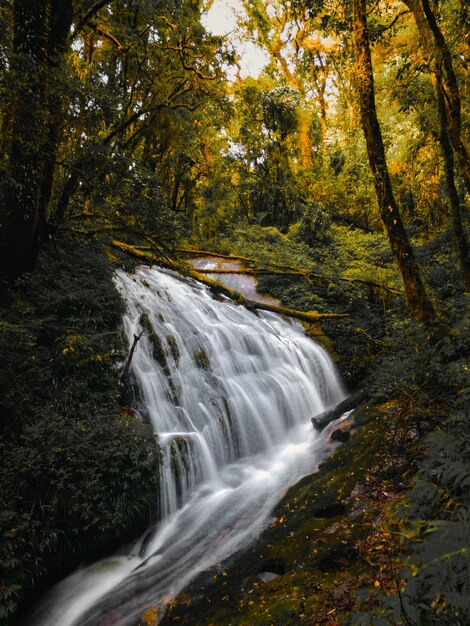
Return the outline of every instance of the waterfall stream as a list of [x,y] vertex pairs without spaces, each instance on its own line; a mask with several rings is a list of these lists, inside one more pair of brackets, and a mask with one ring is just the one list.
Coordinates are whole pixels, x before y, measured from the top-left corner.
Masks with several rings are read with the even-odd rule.
[[287,487],[316,468],[325,455],[325,439],[313,430],[310,418],[344,399],[343,389],[328,354],[304,334],[301,326],[271,313],[253,313],[227,299],[214,299],[203,285],[183,280],[173,272],[141,267],[132,275],[119,271],[115,281],[127,304],[124,325],[130,344],[134,334],[146,328],[132,360],[132,372],[140,389],[143,409],[152,422],[162,450],[158,504],[158,523],[125,554],[114,556],[80,570],[57,585],[43,601],[31,623],[37,626],[135,626],[146,609],[171,600],[198,574],[242,548],[260,532]]

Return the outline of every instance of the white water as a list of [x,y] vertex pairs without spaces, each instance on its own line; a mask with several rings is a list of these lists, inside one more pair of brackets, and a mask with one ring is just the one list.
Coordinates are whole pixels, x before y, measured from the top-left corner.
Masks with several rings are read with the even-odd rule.
[[126,554],[110,558],[78,571],[55,587],[38,609],[32,622],[36,626],[134,626],[144,610],[174,598],[197,574],[241,549],[260,532],[287,487],[317,467],[325,452],[324,439],[313,430],[310,417],[340,402],[345,395],[328,355],[302,333],[302,328],[268,312],[257,315],[227,300],[215,301],[204,286],[184,282],[173,273],[142,267],[132,276],[120,271],[116,282],[128,305],[123,324],[131,345],[133,334],[141,331],[140,315],[146,313],[164,348],[167,372],[152,358],[152,347],[146,332],[138,343],[131,366],[140,386],[146,413],[150,416],[163,452],[158,503],[161,521]]

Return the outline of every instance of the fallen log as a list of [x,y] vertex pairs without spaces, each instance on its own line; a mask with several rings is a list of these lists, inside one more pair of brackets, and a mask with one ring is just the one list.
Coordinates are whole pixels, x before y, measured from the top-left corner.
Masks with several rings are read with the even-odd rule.
[[318,415],[314,416],[311,420],[314,427],[317,431],[321,431],[331,422],[337,419],[347,412],[352,410],[369,398],[368,394],[364,390],[359,390],[349,396],[335,407],[323,412]]
[[298,319],[310,323],[314,323],[321,319],[330,318],[340,318],[349,317],[349,314],[326,313],[321,313],[313,311],[305,312],[263,302],[255,301],[247,299],[243,295],[219,282],[207,277],[199,271],[189,270],[189,275],[210,287],[212,293],[221,293],[229,297],[237,303],[242,305],[251,310],[263,310],[272,312],[289,317]]
[[230,255],[203,250],[195,249],[183,248],[179,248],[175,251],[178,253],[183,254],[190,256],[201,257],[209,257],[243,261],[251,264],[257,262],[253,259],[241,256],[234,255]]
[[[278,269],[255,269],[251,268],[243,269],[197,269],[198,273],[203,274],[235,274],[258,275],[273,275],[300,276],[309,279],[314,278],[320,280],[334,280],[331,277],[305,270],[299,270],[287,267]],[[119,241],[113,240],[113,245],[125,251],[170,268],[182,271],[181,267],[165,255],[164,259],[151,253],[152,248],[149,246],[132,246]],[[195,250],[180,248],[177,252],[201,257],[206,256],[231,260],[237,260],[252,264],[256,263],[255,259],[232,255],[226,255],[203,250]],[[378,283],[374,281],[344,276],[337,276],[336,279],[340,281],[368,285],[383,290],[394,295],[404,295],[403,290]],[[186,262],[183,261],[186,267]]]
[[291,269],[283,270],[255,269],[204,269],[198,268],[198,272],[206,274],[230,274],[253,275],[255,276],[260,275],[282,275],[303,276],[303,277],[312,275],[307,272],[304,272],[300,270],[289,270]]
[[237,291],[225,286],[225,285],[206,276],[199,270],[195,270],[190,264],[182,262],[179,266],[175,263],[170,265],[146,251],[122,242],[114,240],[113,245],[122,250],[139,258],[145,259],[147,262],[159,264],[181,272],[181,273],[207,285],[213,293],[226,295],[235,302],[243,305],[250,310],[262,310],[274,312],[278,314],[297,319],[310,323],[314,323],[321,319],[330,318],[340,318],[349,317],[349,314],[321,313],[312,311],[308,312],[300,311],[284,307],[247,299]]
[[178,263],[166,255],[159,256],[150,251],[150,247],[132,245],[116,240],[112,240],[112,245],[130,255],[144,260],[152,264],[156,264],[177,271],[185,271],[186,264],[185,262],[183,267]]
[[244,304],[247,308],[251,308],[268,311],[294,318],[311,323],[313,323],[321,319],[332,318],[341,318],[348,317],[351,315],[344,313],[345,314],[337,313],[322,313],[314,311],[304,312],[276,305],[272,305],[268,303],[246,300]]

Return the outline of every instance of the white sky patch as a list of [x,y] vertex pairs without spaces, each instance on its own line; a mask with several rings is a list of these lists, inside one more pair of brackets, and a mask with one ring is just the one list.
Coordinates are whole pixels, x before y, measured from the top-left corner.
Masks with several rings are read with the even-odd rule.
[[236,28],[236,17],[235,12],[241,10],[241,3],[237,0],[214,0],[213,4],[203,20],[204,27],[213,34],[219,36],[227,35]]
[[[213,34],[219,36],[226,36],[228,40],[235,48],[239,57],[240,76],[243,78],[247,76],[257,77],[269,61],[268,57],[263,50],[250,41],[242,41],[237,33],[237,14],[243,14],[243,10],[242,3],[238,0],[214,0],[210,10],[203,17],[202,22],[206,29]],[[231,80],[235,80],[237,73],[237,67],[226,67],[227,77]]]

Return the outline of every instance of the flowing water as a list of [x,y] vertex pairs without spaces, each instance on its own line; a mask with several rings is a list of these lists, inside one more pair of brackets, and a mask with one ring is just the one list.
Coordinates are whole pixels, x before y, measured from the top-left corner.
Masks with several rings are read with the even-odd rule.
[[159,522],[125,554],[114,556],[82,569],[60,583],[46,596],[31,623],[37,626],[135,626],[144,610],[173,599],[197,574],[244,547],[268,523],[270,513],[289,485],[314,470],[325,455],[325,440],[311,427],[311,417],[343,400],[344,392],[327,353],[304,335],[301,327],[270,313],[255,314],[225,299],[215,301],[203,285],[182,280],[172,272],[140,267],[133,276],[120,271],[115,281],[127,304],[124,326],[130,342],[147,325],[133,357],[132,370],[141,391],[143,409],[152,422],[163,454],[158,498]]

